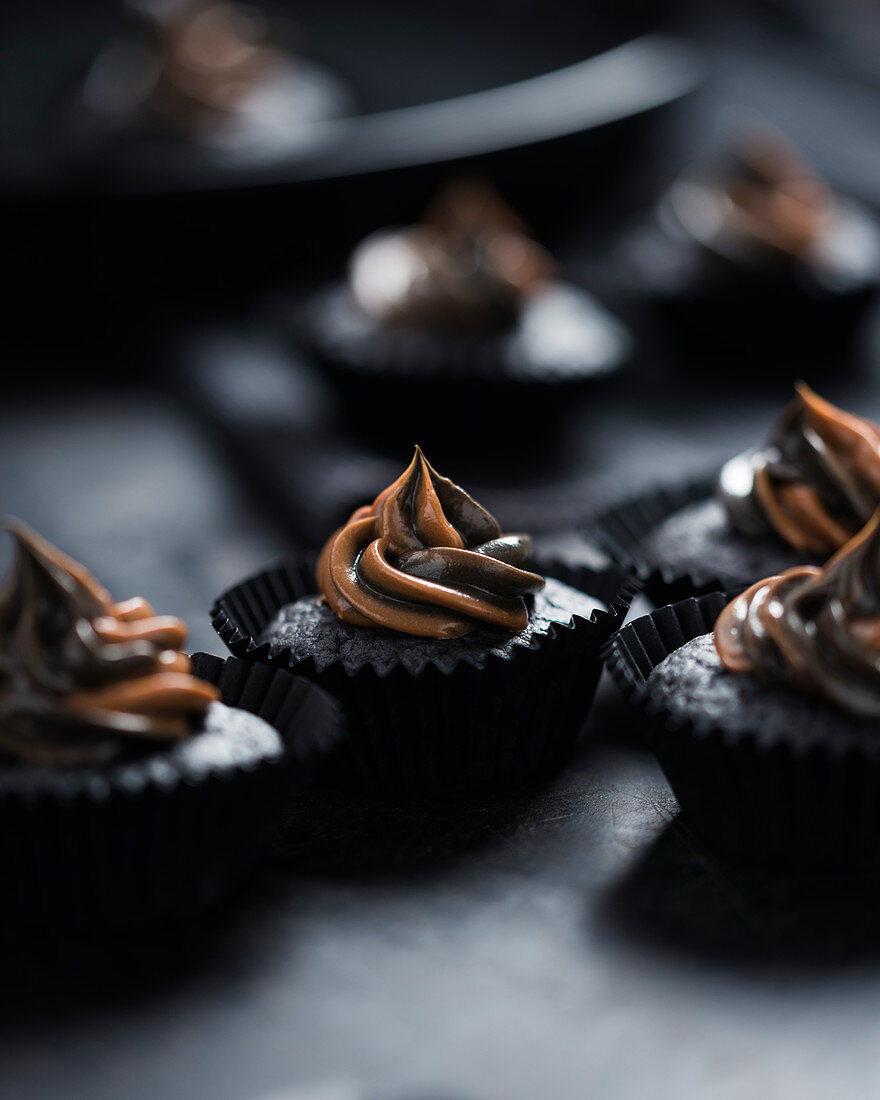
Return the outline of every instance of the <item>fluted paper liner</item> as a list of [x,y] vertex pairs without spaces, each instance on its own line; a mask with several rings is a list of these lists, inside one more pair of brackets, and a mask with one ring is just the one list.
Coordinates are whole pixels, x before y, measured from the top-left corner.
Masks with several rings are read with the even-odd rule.
[[300,791],[338,737],[338,706],[312,685],[281,671],[255,668],[242,661],[195,654],[192,665],[199,676],[219,685],[225,705],[245,709],[277,726],[281,741],[238,760],[178,760],[161,750],[129,762],[77,769],[29,768],[13,763],[0,767],[0,857],[5,894],[0,923],[86,929],[132,927],[187,918],[222,899],[242,883],[257,864],[292,798]]
[[599,514],[585,525],[584,534],[604,549],[619,566],[630,571],[637,577],[645,592],[655,603],[663,604],[694,595],[745,587],[756,578],[720,574],[712,562],[706,562],[704,568],[686,570],[649,553],[643,542],[663,523],[685,507],[712,498],[718,470],[678,484],[655,486]]
[[658,759],[679,802],[683,819],[711,844],[730,855],[764,863],[811,867],[862,867],[880,864],[880,724],[875,748],[867,740],[864,745],[801,744],[783,728],[741,730],[675,716],[647,686],[648,675],[673,651],[695,638],[713,630],[716,619],[733,594],[718,592],[668,605],[623,627],[602,649],[607,668],[625,696],[645,716],[647,740]]
[[[346,736],[332,763],[334,783],[360,792],[398,800],[451,796],[532,785],[546,778],[564,761],[586,717],[600,673],[599,649],[624,617],[635,588],[617,569],[597,573],[590,594],[607,605],[608,611],[595,611],[589,620],[577,616],[504,656],[489,652],[478,665],[463,657],[451,670],[429,663],[417,674],[400,664],[383,673],[368,663],[352,671],[337,661],[320,670],[311,657],[295,663],[296,672],[319,684],[340,700],[347,717]],[[212,609],[212,621],[221,638],[236,656],[271,667],[290,668],[295,664],[290,649],[271,654],[269,645],[256,640],[279,608],[316,591],[310,563],[294,557],[253,576],[223,594]]]
[[[356,316],[357,307],[346,301],[343,287],[338,284],[317,293],[287,325],[290,337],[320,364],[338,392],[349,430],[359,437],[388,446],[392,439],[411,446],[414,429],[419,440],[429,446],[433,440],[449,440],[450,422],[481,438],[508,445],[518,440],[523,415],[528,415],[528,433],[548,448],[560,444],[559,425],[584,395],[613,380],[625,370],[631,358],[631,339],[617,320],[606,317],[607,337],[594,359],[590,351],[576,358],[567,347],[554,357],[541,352],[556,346],[553,337],[560,325],[533,312],[502,333],[453,334],[428,330],[383,327],[379,322],[352,333],[345,317]],[[483,413],[488,404],[495,414],[487,418]],[[582,310],[594,309],[593,303],[584,303]]]

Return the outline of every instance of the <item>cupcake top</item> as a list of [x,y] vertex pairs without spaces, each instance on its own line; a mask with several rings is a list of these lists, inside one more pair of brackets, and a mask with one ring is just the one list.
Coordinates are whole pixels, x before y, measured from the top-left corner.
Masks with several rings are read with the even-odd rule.
[[730,156],[721,170],[688,172],[671,188],[670,205],[682,229],[695,240],[729,259],[763,265],[794,260],[809,262],[815,249],[834,221],[835,200],[831,192],[781,135],[769,131],[753,134]]
[[355,250],[350,261],[349,286],[356,303],[369,316],[383,324],[407,327],[424,327],[450,330],[493,331],[513,323],[525,298],[556,274],[555,264],[542,247],[529,237],[523,223],[488,184],[456,181],[441,191],[427,210],[422,222],[414,226],[384,229],[370,235]]
[[417,446],[412,462],[400,477],[369,505],[359,508],[327,541],[318,560],[317,575],[318,589],[337,616],[346,623],[369,627],[382,627],[417,636],[443,639],[455,638],[486,625],[517,631],[525,630],[529,618],[524,596],[542,589],[545,579],[528,569],[532,541],[526,534],[503,535],[497,521],[454,482],[437,474]]
[[224,0],[174,0],[152,10],[156,33],[155,80],[145,103],[146,109],[168,119],[182,131],[198,133],[209,130],[230,111],[236,110],[249,95],[279,64],[282,55],[266,41],[266,20],[257,8]]
[[54,765],[103,763],[139,743],[177,741],[193,732],[193,717],[204,713],[220,695],[213,686],[190,675],[190,658],[180,650],[186,639],[186,626],[174,616],[156,616],[147,601],[137,597],[118,604],[91,574],[17,519],[0,519],[0,528],[10,533],[15,543],[15,558],[0,594],[0,752],[23,762]]
[[880,509],[865,528],[847,544],[823,568],[800,566],[756,583],[727,605],[716,622],[714,640],[722,664],[733,673],[749,672],[764,681],[794,685],[810,693],[823,696],[856,718],[880,718]]
[[143,26],[104,55],[90,75],[85,88],[86,100],[102,114],[125,119],[134,114],[141,128],[151,132],[209,139],[225,129],[233,117],[253,110],[256,98],[282,73],[289,60],[288,55],[271,42],[268,21],[257,7],[231,0],[138,0],[136,7]]
[[803,383],[796,385],[796,396],[770,431],[765,443],[730,460],[721,471],[717,491],[733,526],[747,535],[776,534],[796,550],[820,555],[834,552],[861,529],[880,503],[880,428],[868,420],[842,411],[816,395]]

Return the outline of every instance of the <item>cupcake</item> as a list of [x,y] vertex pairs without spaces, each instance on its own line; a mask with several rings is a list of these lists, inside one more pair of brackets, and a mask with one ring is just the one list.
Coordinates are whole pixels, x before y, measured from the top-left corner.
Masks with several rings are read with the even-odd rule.
[[880,428],[868,420],[834,407],[800,382],[795,397],[771,429],[764,443],[728,460],[715,480],[701,479],[679,489],[660,494],[655,491],[621,505],[596,521],[594,536],[619,562],[629,564],[645,581],[646,590],[655,600],[671,599],[714,588],[733,589],[744,587],[757,579],[801,563],[820,564],[864,526],[880,502]]
[[720,164],[685,169],[662,198],[651,225],[627,242],[628,259],[642,287],[680,337],[722,358],[729,350],[736,355],[739,369],[744,368],[741,352],[746,348],[764,366],[762,351],[803,354],[820,348],[837,348],[855,332],[855,325],[880,283],[880,226],[867,208],[836,194],[818,177],[781,135],[767,129],[752,134]]
[[[256,715],[224,705],[217,687],[193,675],[189,658],[182,651],[187,628],[174,616],[157,616],[143,598],[117,602],[88,572],[18,520],[8,519],[1,526],[15,541],[15,558],[0,595],[0,858],[6,889],[3,919],[8,922],[94,926],[136,924],[184,916],[218,900],[239,883],[256,862],[281,816],[291,780],[292,759],[278,731]],[[249,695],[257,702],[256,684]]]
[[621,368],[632,346],[625,328],[584,292],[565,280],[549,254],[531,238],[522,222],[486,183],[457,180],[439,193],[418,225],[378,230],[357,246],[351,257],[347,279],[320,291],[306,305],[297,323],[297,335],[336,383],[353,427],[386,442],[405,424],[442,435],[442,426],[452,414],[465,431],[478,425],[481,433],[504,434],[504,419],[484,416],[487,401],[500,412],[512,409],[534,413],[536,426],[544,408],[558,413],[576,392]]
[[690,825],[707,839],[729,853],[762,860],[829,865],[868,865],[880,860],[880,511],[824,567],[800,566],[759,581],[730,602],[720,593],[666,607],[625,627],[607,650],[608,665],[625,691],[649,716],[649,737]]
[[359,508],[325,545],[315,571],[295,559],[254,576],[223,595],[213,610],[214,626],[235,655],[293,670],[323,686],[341,702],[347,719],[347,738],[336,760],[336,782],[364,793],[401,799],[459,795],[539,783],[560,766],[579,732],[591,702],[600,670],[598,650],[625,613],[632,592],[618,571],[597,572],[589,594],[531,571],[528,536],[502,533],[495,519],[452,481],[438,475],[418,449],[407,470],[370,505]]
[[294,30],[286,21],[269,21],[257,6],[226,0],[140,0],[135,8],[139,24],[111,44],[94,62],[83,87],[83,103],[92,122],[117,137],[146,142],[154,155],[158,143],[178,143],[189,156],[198,148],[207,153],[256,156],[286,155],[309,146],[315,124],[350,112],[350,97],[338,79],[318,65],[297,55]]

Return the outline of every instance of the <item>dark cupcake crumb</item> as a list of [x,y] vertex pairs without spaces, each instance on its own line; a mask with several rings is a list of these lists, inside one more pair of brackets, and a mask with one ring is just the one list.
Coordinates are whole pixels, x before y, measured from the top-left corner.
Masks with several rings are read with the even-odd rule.
[[621,323],[581,289],[560,281],[529,297],[514,323],[501,331],[463,333],[427,328],[391,327],[369,317],[358,307],[344,284],[318,292],[306,312],[305,336],[326,359],[363,375],[384,374],[404,379],[451,378],[470,383],[489,380],[527,384],[543,383],[553,386],[568,382],[588,381],[619,369],[632,352],[632,338]]
[[135,759],[94,766],[48,768],[35,765],[12,763],[0,769],[0,793],[47,790],[72,796],[84,789],[92,790],[117,785],[134,794],[152,782],[170,787],[180,778],[190,781],[200,780],[210,773],[253,768],[263,761],[277,759],[283,752],[282,741],[277,731],[264,720],[246,711],[214,701],[208,708],[197,731],[188,737],[176,742],[151,742],[142,754]]
[[664,572],[678,576],[691,575],[698,584],[717,579],[727,586],[736,583],[747,584],[797,565],[818,563],[817,559],[797,552],[775,537],[754,537],[741,534],[730,525],[722,504],[713,497],[686,506],[661,523],[642,543],[640,548],[644,558],[662,568]]
[[399,663],[415,674],[431,663],[448,673],[462,659],[481,668],[489,654],[507,657],[516,646],[527,646],[536,638],[547,635],[554,625],[569,623],[575,615],[588,620],[594,611],[607,609],[605,604],[569,586],[548,577],[545,587],[532,598],[528,626],[523,632],[515,634],[502,630],[482,628],[456,639],[440,640],[412,636],[380,628],[365,628],[342,622],[318,595],[303,598],[282,608],[264,630],[258,641],[269,642],[273,656],[290,649],[295,663],[312,657],[319,672],[337,661],[351,671],[371,663],[381,675]]
[[880,723],[853,718],[828,702],[797,689],[773,684],[764,684],[750,674],[731,673],[721,665],[711,633],[696,638],[675,650],[652,671],[646,683],[652,699],[660,703],[674,720],[691,722],[700,727],[720,728],[734,734],[754,732],[769,742],[785,740],[789,744],[803,748],[818,744],[843,751],[849,747],[871,748],[880,753]]

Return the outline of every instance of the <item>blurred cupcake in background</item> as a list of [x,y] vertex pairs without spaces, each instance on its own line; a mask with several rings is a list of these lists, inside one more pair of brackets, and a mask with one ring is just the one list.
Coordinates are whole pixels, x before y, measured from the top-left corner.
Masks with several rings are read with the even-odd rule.
[[[871,212],[853,200],[839,195],[819,177],[780,133],[766,127],[751,131],[722,159],[686,168],[661,199],[650,226],[626,242],[626,257],[641,287],[685,341],[722,356],[731,351],[745,369],[752,360],[766,367],[765,351],[786,352],[839,346],[854,334],[857,322],[880,284],[880,227]],[[749,350],[749,361],[740,357]]]
[[312,125],[351,113],[352,99],[341,79],[315,62],[299,55],[297,29],[288,19],[268,17],[259,7],[227,0],[132,0],[131,7],[138,24],[115,40],[96,60],[86,78],[82,96],[92,117],[117,134],[134,138],[177,139],[211,150],[262,155],[288,153],[309,144]]
[[624,326],[584,291],[567,281],[549,253],[531,237],[525,225],[487,182],[469,179],[452,181],[437,194],[418,225],[380,229],[361,242],[350,257],[347,278],[316,293],[298,319],[297,335],[333,378],[353,425],[390,443],[400,437],[393,426],[405,426],[405,438],[433,439],[434,429],[455,420],[460,430],[503,435],[514,423],[486,412],[529,411],[532,430],[553,429],[555,418],[574,394],[621,369],[630,354],[633,341]]

